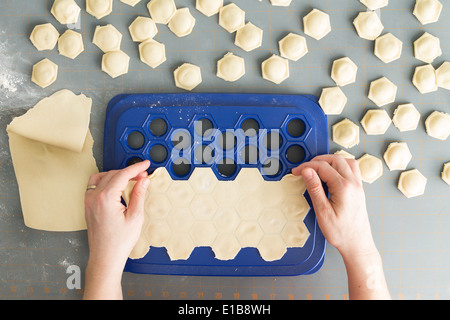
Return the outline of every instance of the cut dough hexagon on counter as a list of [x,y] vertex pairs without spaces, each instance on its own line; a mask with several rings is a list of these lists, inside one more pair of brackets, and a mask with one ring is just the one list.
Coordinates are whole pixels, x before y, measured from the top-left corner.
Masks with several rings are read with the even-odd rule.
[[392,120],[394,124],[398,129],[401,132],[416,130],[418,126],[421,116],[420,112],[417,110],[413,104],[403,104],[398,106],[394,112],[394,115]]
[[110,14],[111,14],[113,7],[113,0],[86,0],[86,11],[93,16],[98,19],[102,19],[104,17]]
[[442,55],[442,52],[440,44],[440,39],[434,36],[427,32],[425,32],[421,37],[414,41],[414,52],[415,58],[420,60],[426,63],[431,63],[438,57]]
[[102,58],[102,70],[113,78],[115,78],[128,73],[129,64],[130,58],[127,54],[122,51],[118,50],[119,51],[111,51],[104,54]]
[[413,77],[412,82],[422,95],[423,94],[433,92],[438,90],[436,70],[434,68],[431,64],[416,67]]
[[370,85],[369,91],[368,98],[372,101],[378,106],[381,107],[387,104],[394,102],[396,97],[397,91],[397,86],[388,79],[386,77],[382,77],[382,78],[372,81]]
[[49,86],[55,82],[57,78],[58,72],[58,65],[57,65],[49,59],[45,58],[33,66],[31,81],[43,88],[45,88]]
[[303,19],[304,29],[305,34],[317,40],[319,40],[326,36],[331,30],[331,25],[330,18],[328,14],[318,9],[314,9],[306,15]]
[[196,9],[208,17],[210,17],[218,13],[223,6],[223,0],[196,0]]
[[443,88],[447,90],[450,90],[450,62],[446,61],[442,63],[440,67],[436,70],[437,84],[439,88]]
[[366,6],[369,10],[376,10],[387,6],[389,2],[389,0],[360,0],[360,2]]
[[243,27],[245,24],[245,12],[234,3],[231,3],[227,5],[220,8],[219,15],[219,25],[230,33],[232,33]]
[[297,61],[308,53],[308,49],[307,44],[305,37],[299,35],[294,33],[290,33],[279,41],[279,47],[280,55],[285,58],[289,59],[293,61]]
[[336,60],[333,63],[331,73],[331,78],[335,81],[338,86],[345,86],[349,84],[354,83],[356,79],[358,68],[356,64],[348,57],[344,57]]
[[361,124],[367,135],[380,135],[385,133],[389,127],[391,125],[392,121],[385,109],[377,109],[375,110],[368,110],[365,114],[361,121]]
[[245,62],[243,58],[235,55],[229,51],[226,55],[217,62],[217,71],[216,75],[220,78],[226,81],[233,82],[239,80],[245,73]]
[[147,5],[147,7],[151,17],[155,23],[168,24],[171,19],[175,14],[177,10],[174,0],[151,0]]
[[450,185],[450,162],[448,162],[444,164],[443,170],[441,174],[441,179],[449,185]]
[[376,12],[372,11],[366,12],[360,12],[353,22],[355,28],[359,37],[368,40],[374,40],[380,36],[384,28],[384,27],[379,17]]
[[333,141],[339,145],[347,149],[351,148],[356,145],[360,143],[359,132],[359,127],[354,123],[348,119],[345,119],[337,123],[332,126],[332,131]]
[[30,40],[35,47],[38,51],[49,50],[53,50],[56,45],[58,41],[59,35],[60,35],[56,28],[50,23],[41,24],[34,27],[32,32],[30,36]]
[[178,9],[171,19],[168,24],[169,29],[178,37],[183,37],[189,35],[192,31],[196,23],[196,19],[192,15],[189,10],[189,8],[182,8]]
[[412,158],[412,155],[406,142],[394,142],[389,145],[385,152],[383,156],[386,164],[391,171],[396,170],[405,170]]
[[402,172],[399,179],[398,185],[398,189],[408,198],[420,196],[424,194],[427,182],[427,178],[420,173],[416,168],[411,170]]
[[81,9],[74,0],[55,0],[52,6],[51,11],[52,15],[62,24],[73,24],[77,23],[80,15]]
[[133,41],[136,42],[142,42],[153,38],[158,32],[156,24],[151,18],[139,16],[129,25],[129,31]]
[[84,46],[82,36],[82,34],[69,29],[62,34],[58,40],[58,49],[60,54],[71,59],[75,59],[78,55],[84,51]]
[[413,12],[413,13],[423,26],[430,23],[438,22],[443,6],[441,2],[437,0],[416,0],[415,6]]
[[137,5],[135,4],[137,4],[142,0],[120,0],[121,2],[131,6],[133,7]]
[[262,74],[263,78],[276,84],[279,84],[288,78],[290,74],[289,69],[289,62],[288,60],[274,54],[271,57],[262,62]]
[[348,100],[341,88],[337,86],[338,87],[323,88],[319,100],[319,104],[323,110],[326,115],[336,115],[341,114]]
[[426,131],[428,135],[434,138],[441,140],[445,140],[449,137],[450,133],[450,114],[443,112],[437,111],[433,111],[427,118],[425,122]]
[[122,35],[113,25],[109,24],[105,26],[97,26],[94,32],[93,40],[92,42],[101,50],[105,53],[112,51],[116,51],[120,50],[122,39]]
[[375,41],[375,46],[374,53],[379,59],[385,63],[389,63],[400,58],[402,53],[403,43],[396,37],[392,33],[388,33],[384,35],[379,37]]
[[290,5],[292,1],[293,0],[270,0],[271,4],[274,6],[284,6],[286,7]]
[[357,160],[361,173],[362,181],[371,184],[383,175],[383,165],[381,159],[369,154],[365,154]]
[[199,85],[202,81],[201,70],[198,66],[188,63],[184,63],[175,70],[174,73],[175,85],[179,88],[190,91]]
[[254,50],[262,45],[263,34],[263,30],[250,22],[249,22],[241,28],[237,30],[235,38],[235,45],[248,52]]
[[164,62],[166,61],[165,45],[154,40],[152,39],[140,43],[139,48],[140,60],[152,68],[156,68]]

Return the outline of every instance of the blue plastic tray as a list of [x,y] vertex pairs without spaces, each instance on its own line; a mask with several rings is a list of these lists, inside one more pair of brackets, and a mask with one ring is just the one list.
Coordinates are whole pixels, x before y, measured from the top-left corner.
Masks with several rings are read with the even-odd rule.
[[[327,119],[314,96],[303,95],[237,94],[135,94],[115,96],[108,105],[105,124],[103,166],[105,171],[123,168],[135,161],[146,159],[151,161],[150,173],[159,167],[165,166],[174,180],[188,179],[195,167],[211,166],[219,180],[234,179],[242,167],[258,167],[266,180],[279,180],[293,168],[317,155],[328,153],[328,130]],[[124,270],[129,272],[155,274],[229,276],[280,276],[310,274],[320,269],[324,260],[326,242],[320,230],[308,195],[305,194],[311,208],[304,221],[311,234],[302,248],[289,248],[281,260],[271,262],[263,261],[256,248],[243,248],[233,260],[223,261],[214,258],[214,254],[209,247],[196,247],[188,260],[171,261],[164,248],[152,247],[143,259],[128,260]],[[243,147],[253,144],[261,148],[256,161],[250,163],[241,157]],[[230,150],[225,150],[222,134],[233,132]],[[196,153],[197,148],[209,147],[213,152]],[[252,131],[246,131],[248,123],[258,134],[248,136]],[[265,144],[267,140],[280,144],[275,147]],[[268,133],[281,139],[266,139]],[[224,158],[232,166],[221,166]],[[201,122],[204,130],[198,129]],[[209,157],[201,158],[202,154]]]

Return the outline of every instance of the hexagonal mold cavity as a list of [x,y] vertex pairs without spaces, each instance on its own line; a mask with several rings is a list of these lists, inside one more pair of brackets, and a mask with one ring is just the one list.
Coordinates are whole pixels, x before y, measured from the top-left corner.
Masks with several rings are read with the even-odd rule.
[[195,26],[196,20],[190,12],[189,8],[185,7],[187,8],[182,8],[177,10],[176,12],[170,20],[168,24],[169,29],[178,37],[184,37],[190,34]]
[[223,0],[196,0],[196,9],[208,17],[210,17],[218,13],[223,6]]
[[434,111],[427,117],[425,123],[426,131],[428,135],[434,138],[441,140],[445,140],[449,137],[450,133],[450,115],[444,112]]
[[372,101],[378,106],[381,107],[390,103],[394,102],[396,97],[397,91],[397,86],[385,77],[381,78],[371,82],[369,90],[368,98]]
[[394,112],[394,115],[392,120],[394,124],[400,132],[411,131],[417,129],[421,116],[421,115],[418,111],[413,104],[404,104],[398,106]]
[[276,84],[280,84],[289,77],[290,73],[289,68],[289,64],[288,60],[274,54],[269,58],[262,62],[262,74],[263,78]]
[[337,123],[332,126],[332,131],[333,141],[339,145],[345,148],[351,148],[359,143],[360,139],[359,138],[359,127],[354,123],[348,119],[345,119]]
[[71,59],[75,59],[80,53],[84,51],[84,46],[82,36],[81,34],[72,30],[67,30],[62,34],[58,40],[58,49],[60,54]]
[[174,0],[151,0],[147,5],[147,7],[151,17],[155,23],[168,24],[170,20],[175,14],[177,10]]
[[358,68],[356,64],[348,57],[344,57],[336,60],[333,62],[331,74],[331,78],[335,81],[338,86],[345,86],[355,82]]
[[237,30],[235,38],[235,45],[236,45],[245,51],[249,52],[254,50],[262,45],[263,34],[263,30],[250,22],[249,22],[244,26]]
[[299,137],[305,136],[309,133],[311,129],[309,124],[307,120],[303,116],[299,115],[288,115],[284,121],[282,126],[282,131],[288,141],[298,141]]
[[201,69],[197,66],[189,63],[184,63],[175,70],[174,73],[175,85],[179,88],[190,91],[197,87],[202,81]]
[[441,174],[441,179],[449,185],[450,185],[450,162],[448,162],[444,164],[443,170]]
[[399,179],[398,185],[398,189],[408,198],[420,196],[424,194],[427,182],[427,178],[420,173],[416,168],[411,170],[402,172]]
[[113,78],[115,78],[128,73],[130,57],[122,51],[111,51],[104,54],[102,60],[102,70]]
[[433,92],[438,90],[436,70],[434,68],[431,64],[416,67],[413,77],[412,82],[419,92],[422,94]]
[[385,152],[383,156],[386,164],[391,171],[396,170],[405,170],[412,158],[412,155],[408,147],[407,143],[401,142],[403,143],[395,142],[389,145]]
[[387,0],[360,0],[360,2],[366,6],[369,10],[376,10],[384,7],[387,6],[389,1]]
[[116,51],[120,50],[122,38],[122,35],[113,25],[109,24],[105,26],[97,26],[94,32],[93,43],[101,50],[105,53],[112,51]]
[[317,9],[314,9],[303,18],[304,30],[305,34],[306,34],[317,40],[319,40],[326,36],[331,31],[331,27],[330,18],[328,14],[324,12]]
[[389,63],[396,60],[400,58],[402,53],[403,45],[402,41],[401,41],[391,33],[388,33],[384,35],[379,37],[375,41],[375,46],[374,53],[379,59],[385,63]]
[[181,157],[171,160],[170,169],[170,173],[173,179],[176,180],[184,180],[188,178],[192,172],[193,168],[190,159],[189,159]]
[[58,72],[58,66],[49,59],[45,58],[34,65],[32,70],[32,74],[31,81],[43,88],[45,88],[49,86],[55,82],[57,78]]
[[230,52],[228,52],[224,57],[217,61],[217,74],[216,72],[217,77],[229,82],[233,82],[239,80],[245,73],[245,62],[243,58],[237,56]]
[[371,184],[383,175],[383,166],[382,161],[378,158],[370,154],[366,154],[357,160],[361,173],[362,181]]
[[50,23],[41,24],[34,27],[32,32],[30,36],[30,40],[35,47],[38,51],[49,50],[53,50],[56,45],[58,41],[59,35],[60,35],[56,28]]
[[281,57],[289,59],[293,61],[297,61],[308,53],[308,48],[306,40],[303,36],[294,33],[290,33],[279,41],[279,49]]
[[113,0],[86,0],[86,11],[90,14],[98,19],[101,19],[111,13],[113,8]]
[[232,33],[243,27],[245,24],[245,12],[233,3],[227,5],[220,8],[219,13],[219,25],[221,26],[230,33]]
[[441,2],[437,0],[417,0],[413,12],[414,16],[420,21],[423,26],[430,23],[438,22],[443,6]]
[[348,100],[346,96],[339,86],[335,86],[337,87],[323,88],[319,101],[319,104],[326,115],[337,115],[341,114]]
[[139,44],[139,48],[140,60],[152,68],[156,68],[157,67],[166,61],[165,45],[152,39],[143,42]]
[[154,38],[158,31],[156,24],[151,18],[139,16],[129,25],[129,31],[133,41],[136,42],[142,42]]
[[414,52],[415,58],[422,61],[426,63],[431,63],[438,57],[442,55],[442,52],[440,44],[440,39],[434,36],[427,32],[426,32],[420,37],[414,41]]
[[367,135],[380,135],[385,133],[389,127],[391,125],[392,121],[388,114],[386,110],[382,109],[378,109],[374,110],[368,110],[362,119],[361,124]]
[[360,12],[353,22],[355,28],[357,32],[358,36],[364,39],[373,41],[380,36],[384,28],[384,27],[379,17],[375,11],[369,11],[367,12]]
[[80,15],[81,9],[74,0],[55,0],[52,6],[51,11],[52,15],[62,24],[73,24],[77,23]]
[[236,124],[234,128],[235,130],[241,137],[250,139],[255,139],[255,143],[260,130],[263,126],[261,121],[257,115],[241,115]]

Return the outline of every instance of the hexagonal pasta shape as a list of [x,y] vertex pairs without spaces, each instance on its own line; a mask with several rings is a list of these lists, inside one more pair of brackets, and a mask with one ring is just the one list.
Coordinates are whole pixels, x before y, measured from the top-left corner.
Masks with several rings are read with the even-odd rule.
[[398,185],[398,189],[408,198],[420,196],[424,194],[427,182],[427,178],[420,173],[416,168],[411,170],[402,172],[399,179]]
[[136,42],[142,42],[154,38],[158,31],[156,24],[151,18],[139,16],[129,25],[129,31],[133,41]]
[[187,260],[190,256],[195,247],[195,245],[192,240],[188,233],[184,233],[178,234],[172,233],[169,239],[166,244],[167,253],[172,261],[179,260]]
[[196,20],[192,15],[187,7],[183,8],[177,10],[176,12],[170,20],[168,24],[169,29],[178,37],[184,37],[190,34],[195,26]]
[[80,15],[81,9],[74,0],[55,0],[52,6],[51,11],[52,15],[62,24],[73,24],[77,23]]
[[74,31],[69,29],[61,35],[58,41],[58,49],[60,54],[67,57],[71,59],[75,59],[80,53],[84,51],[84,46],[82,36],[80,33]]
[[147,209],[147,214],[149,218],[154,219],[165,219],[168,215],[172,207],[172,205],[167,196],[163,194],[159,195],[155,194],[150,194],[145,200],[145,206]]
[[441,2],[437,0],[417,0],[413,12],[414,16],[420,21],[423,26],[430,23],[438,22],[443,6]]
[[381,78],[371,82],[369,90],[368,98],[372,101],[378,106],[381,107],[390,103],[394,102],[396,97],[397,91],[397,86],[385,77]]
[[293,61],[297,61],[308,53],[308,48],[307,43],[305,37],[291,32],[279,41],[279,47],[280,55],[284,58],[289,59]]
[[205,15],[209,17],[210,17],[215,14],[219,13],[221,7],[222,9],[223,5],[223,0],[196,0],[196,9]]
[[396,37],[392,33],[388,33],[384,35],[379,37],[375,41],[375,46],[374,53],[379,59],[385,63],[389,63],[400,58],[402,53],[403,43]]
[[33,67],[31,81],[43,88],[45,88],[49,86],[55,82],[57,78],[58,70],[58,66],[49,59],[45,58],[37,63]]
[[112,51],[104,54],[102,60],[102,70],[113,78],[115,78],[128,73],[130,57],[122,51]]
[[248,52],[254,50],[262,45],[263,31],[262,29],[256,26],[250,22],[249,22],[237,30],[235,38],[235,45]]
[[188,63],[184,63],[175,70],[174,73],[175,85],[179,88],[189,91],[193,90],[196,87],[202,82],[201,70],[198,66]]
[[266,209],[259,218],[259,223],[262,229],[265,233],[280,233],[282,230],[286,222],[286,219],[283,213],[279,209],[269,208],[271,209]]
[[430,63],[426,65],[416,67],[413,77],[412,82],[417,89],[421,94],[424,94],[432,92],[437,91],[438,88],[437,83],[437,78],[436,71]]
[[281,259],[286,252],[287,248],[286,244],[281,236],[277,234],[265,234],[259,243],[257,248],[262,258],[266,261],[275,261]]
[[30,36],[30,40],[35,47],[39,51],[48,50],[52,50],[56,46],[59,37],[59,33],[54,26],[50,23],[36,25],[33,30]]
[[217,71],[216,76],[226,81],[233,82],[238,80],[245,75],[245,62],[243,58],[237,56],[230,52],[229,51],[226,55],[217,62]]
[[120,0],[121,2],[131,6],[133,7],[142,0]]
[[450,115],[444,112],[434,111],[427,117],[425,123],[426,131],[429,136],[441,140],[445,140],[449,137],[450,133]]
[[162,24],[168,24],[170,20],[175,14],[177,10],[174,0],[151,0],[147,5],[150,15],[154,22]]
[[[160,247],[164,247],[167,243],[170,238],[172,231],[166,221],[162,219],[150,219],[144,227],[143,232],[144,237],[147,241],[147,251],[149,246]],[[139,256],[142,257],[143,255]]]
[[347,118],[337,123],[332,126],[332,131],[333,141],[339,145],[345,148],[351,148],[359,143],[360,139],[359,138],[359,127]]
[[285,175],[281,180],[281,183],[287,196],[292,195],[302,195],[305,193],[306,189],[306,185],[301,176],[296,176],[292,174],[287,174],[289,175]]
[[414,42],[414,52],[415,58],[420,60],[426,63],[431,63],[438,57],[442,55],[442,52],[440,44],[440,39],[434,36],[427,32],[426,32]]
[[177,206],[188,207],[190,204],[194,196],[194,192],[189,182],[187,181],[174,181],[172,183],[167,191],[167,195],[171,202],[177,204]]
[[285,226],[281,233],[282,237],[288,248],[299,247],[303,247],[309,237],[310,233],[306,226],[303,222],[293,221],[288,221]]
[[340,87],[336,86],[337,87],[323,88],[319,101],[319,104],[323,110],[325,114],[330,115],[337,115],[341,114],[347,102],[347,98],[343,91],[342,91]]
[[444,164],[443,170],[441,174],[441,179],[449,185],[450,185],[450,162],[448,162]]
[[319,40],[326,36],[331,31],[331,27],[330,18],[328,14],[324,12],[314,8],[311,12],[306,15],[303,19],[304,29],[304,33],[317,40]]
[[139,48],[140,60],[152,68],[156,68],[166,61],[165,45],[156,41],[152,39],[149,39],[139,44]]
[[86,11],[90,14],[98,19],[102,19],[104,17],[108,15],[112,12],[113,4],[113,0],[86,0]]
[[407,144],[408,143],[401,142],[403,143],[396,142],[389,144],[389,145],[385,152],[383,156],[386,164],[391,171],[396,170],[405,170],[412,158],[412,155]]
[[392,120],[394,124],[400,132],[411,131],[416,129],[420,121],[421,115],[418,111],[413,104],[404,104],[398,106],[394,112],[394,115]]
[[366,154],[357,160],[361,172],[362,180],[367,183],[371,184],[383,175],[383,166],[382,161],[378,158],[370,154]]
[[358,68],[356,64],[348,57],[344,57],[336,60],[333,62],[331,74],[331,78],[335,81],[338,86],[345,86],[355,82]]
[[190,206],[191,211],[196,219],[201,220],[208,220],[212,219],[216,212],[218,207],[214,199],[210,195],[204,194],[196,194],[193,199]]
[[388,1],[390,0],[360,0],[360,2],[366,6],[369,10],[374,10],[382,8],[388,5]]
[[289,68],[289,64],[288,60],[274,54],[269,58],[262,62],[262,74],[263,78],[276,84],[279,84],[288,78],[290,74]]
[[353,159],[354,161],[355,157],[355,156],[346,151],[341,149],[341,150],[336,151],[334,154],[339,155],[346,159]]
[[286,7],[290,5],[292,1],[293,0],[270,0],[272,5],[275,6],[284,6]]
[[94,32],[93,43],[101,50],[105,53],[112,51],[116,51],[120,50],[122,38],[122,35],[113,25],[109,24],[105,26],[97,26]]
[[215,255],[215,258],[219,260],[230,260],[234,259],[241,249],[241,247],[234,234],[221,233],[223,234],[218,234],[216,238],[211,247]]
[[447,90],[450,90],[450,62],[446,61],[442,63],[440,67],[436,70],[437,84],[439,88],[443,88]]
[[232,33],[243,27],[245,24],[245,13],[243,10],[233,3],[227,5],[220,8],[219,13],[219,25],[221,26],[230,33]]
[[212,246],[213,243],[218,234],[218,233],[212,221],[196,220],[190,230],[190,235],[193,241],[196,246]]
[[240,222],[241,221],[234,207],[219,207],[214,217],[213,218],[213,222],[216,228],[219,233],[234,233]]
[[247,220],[242,220],[238,227],[236,231],[236,236],[239,242],[242,247],[256,247],[260,241],[264,234],[260,226],[257,221]]
[[297,195],[292,195],[288,196],[281,206],[281,210],[288,221],[303,221],[310,209],[310,207],[305,197],[299,194]]
[[391,119],[385,109],[377,109],[375,110],[368,110],[362,119],[361,124],[367,135],[379,135],[384,134],[392,123]]
[[208,167],[209,168],[196,168],[193,172],[189,179],[189,182],[194,192],[199,193],[204,193],[211,194],[216,186],[218,182],[217,178],[212,170]]
[[359,37],[368,40],[374,40],[380,36],[384,28],[384,27],[379,17],[375,11],[370,11],[366,12],[360,12],[353,22],[355,28]]
[[191,229],[196,220],[192,213],[190,209],[185,207],[173,207],[170,211],[168,215],[165,219],[172,233],[182,233],[187,231]]

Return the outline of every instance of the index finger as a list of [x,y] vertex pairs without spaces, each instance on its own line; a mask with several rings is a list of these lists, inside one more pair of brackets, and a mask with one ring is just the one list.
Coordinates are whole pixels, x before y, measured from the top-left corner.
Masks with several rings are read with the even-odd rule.
[[150,165],[150,161],[146,160],[141,162],[134,164],[119,171],[111,178],[108,184],[108,188],[109,188],[115,191],[122,192],[127,186],[130,180],[134,179],[148,169]]

